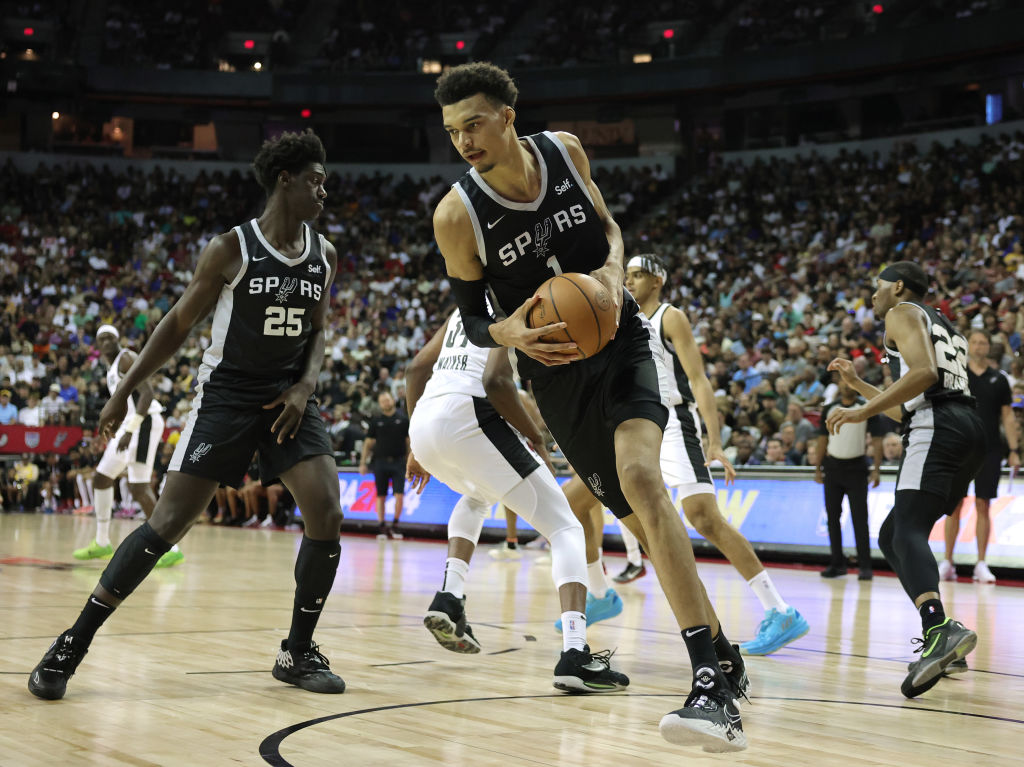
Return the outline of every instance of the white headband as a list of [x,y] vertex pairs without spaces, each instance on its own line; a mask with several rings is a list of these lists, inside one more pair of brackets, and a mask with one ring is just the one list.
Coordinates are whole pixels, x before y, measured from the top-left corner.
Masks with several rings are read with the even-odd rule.
[[633,268],[638,268],[657,277],[661,278],[663,282],[667,280],[667,271],[657,263],[651,256],[645,255],[638,255],[630,258],[626,265],[626,269]]
[[96,335],[97,339],[100,335],[107,334],[113,335],[115,339],[119,339],[119,332],[113,325],[105,324],[100,326],[97,330]]

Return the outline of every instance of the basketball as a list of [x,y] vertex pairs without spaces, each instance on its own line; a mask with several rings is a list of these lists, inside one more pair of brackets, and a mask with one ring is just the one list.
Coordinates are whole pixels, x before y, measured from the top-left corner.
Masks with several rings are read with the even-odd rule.
[[544,342],[575,342],[585,358],[592,357],[602,350],[611,338],[616,328],[616,317],[613,303],[608,291],[603,284],[594,278],[582,273],[568,273],[551,277],[539,287],[536,294],[542,298],[530,310],[527,323],[532,329],[559,322],[566,322],[566,328],[540,337]]

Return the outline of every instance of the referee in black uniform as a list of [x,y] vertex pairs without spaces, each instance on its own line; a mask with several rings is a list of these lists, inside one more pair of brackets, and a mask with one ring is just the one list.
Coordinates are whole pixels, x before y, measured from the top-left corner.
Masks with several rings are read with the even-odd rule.
[[[881,416],[873,416],[865,422],[844,424],[837,435],[829,435],[825,424],[829,411],[836,406],[851,407],[867,403],[851,386],[839,380],[839,398],[825,406],[821,414],[817,450],[818,462],[815,473],[815,481],[823,484],[831,552],[830,564],[821,573],[821,577],[832,578],[846,575],[847,567],[843,551],[841,517],[843,496],[848,498],[855,538],[860,580],[871,580],[873,576],[869,535],[867,495],[869,479],[873,487],[877,487],[880,481],[879,468],[883,460],[882,438],[887,430]],[[869,474],[865,453],[867,432],[872,436],[873,464]]]
[[[370,419],[367,437],[364,441],[359,473],[367,474],[368,458],[372,451],[372,465],[376,486],[376,509],[379,522],[378,538],[402,539],[403,535],[397,530],[403,506],[407,454],[409,447],[409,421],[405,414],[397,410],[395,401],[390,391],[385,390],[378,395],[379,413]],[[385,522],[385,503],[390,482],[395,499],[393,524],[389,528]]]
[[[989,359],[990,343],[988,332],[976,328],[968,335],[968,363],[967,368],[969,389],[977,402],[977,411],[983,423],[986,440],[986,452],[982,466],[974,478],[977,552],[978,556],[973,573],[973,579],[981,583],[995,583],[995,578],[985,562],[991,527],[989,511],[991,499],[996,498],[1004,452],[1003,438],[1000,433],[1001,422],[1009,449],[1008,465],[1013,469],[1020,466],[1019,446],[1012,406],[1012,396],[1009,381],[998,368],[992,366]],[[961,505],[945,519],[945,558],[939,565],[940,580],[956,580],[956,575],[953,560],[953,551],[960,526]]]

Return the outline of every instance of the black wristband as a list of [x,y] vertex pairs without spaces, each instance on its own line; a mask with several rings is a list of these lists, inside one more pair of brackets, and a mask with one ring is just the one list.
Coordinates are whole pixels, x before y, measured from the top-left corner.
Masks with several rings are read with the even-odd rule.
[[471,343],[482,348],[494,348],[501,346],[493,338],[488,330],[496,322],[488,309],[486,299],[486,282],[482,279],[470,281],[466,281],[453,277],[449,277],[453,295],[459,308],[464,330]]

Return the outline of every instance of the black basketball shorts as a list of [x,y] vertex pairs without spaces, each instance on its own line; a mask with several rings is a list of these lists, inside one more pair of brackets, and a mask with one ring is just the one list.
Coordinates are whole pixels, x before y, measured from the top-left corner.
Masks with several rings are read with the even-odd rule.
[[215,397],[197,396],[180,437],[168,469],[217,481],[235,488],[240,487],[254,453],[258,452],[259,473],[262,484],[269,485],[279,480],[280,475],[305,458],[317,455],[333,455],[330,439],[314,399],[309,400],[295,438],[285,437],[283,444],[277,444],[277,435],[271,433],[271,427],[283,409],[283,405],[267,411],[257,405],[231,404],[225,396]]
[[395,495],[404,494],[406,466],[404,459],[382,458],[378,460],[374,460],[372,469],[375,479],[376,493],[377,497],[387,497],[389,481]]
[[534,378],[533,389],[541,414],[563,454],[595,496],[620,519],[633,513],[619,485],[614,442],[615,429],[625,421],[637,418],[651,420],[664,432],[668,417],[668,408],[660,393],[658,370],[652,351],[653,329],[638,315],[633,315],[619,328],[614,339],[597,355],[551,371],[551,375]]
[[990,500],[997,497],[1003,456],[1000,450],[986,453],[980,468],[974,478],[976,499]]
[[974,409],[958,402],[919,409],[912,413],[903,437],[904,453],[899,468],[896,491],[918,490],[939,496],[934,515],[937,519],[954,511],[980,468],[986,454],[986,443],[982,421]]

